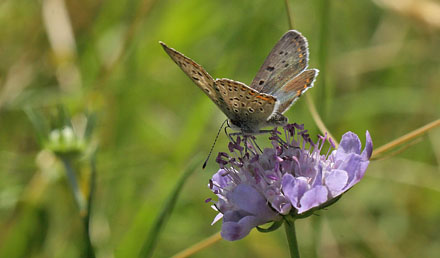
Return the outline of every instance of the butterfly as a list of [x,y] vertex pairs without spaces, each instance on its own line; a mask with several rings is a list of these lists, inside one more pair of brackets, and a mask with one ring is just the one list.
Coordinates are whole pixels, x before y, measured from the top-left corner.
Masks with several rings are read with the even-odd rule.
[[295,30],[288,30],[276,44],[269,54],[250,85],[225,78],[214,80],[203,67],[181,53],[162,42],[159,42],[170,57],[190,78],[220,109],[228,118],[228,123],[234,130],[240,130],[242,134],[254,134],[262,132],[261,128],[287,125],[288,119],[283,114],[295,103],[302,94],[312,87],[319,70],[315,69],[307,69],[309,53],[307,39]]

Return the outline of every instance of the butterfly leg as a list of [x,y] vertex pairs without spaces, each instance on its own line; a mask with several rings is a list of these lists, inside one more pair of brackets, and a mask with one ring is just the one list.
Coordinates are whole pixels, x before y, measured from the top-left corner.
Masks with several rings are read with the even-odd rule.
[[261,152],[259,153],[263,153],[263,152],[259,146],[256,141],[256,138],[251,136],[252,137],[250,137],[252,142],[255,147],[256,145],[256,148]]
[[226,130],[231,127],[228,125],[224,127],[225,133],[228,137],[231,142],[235,144],[236,144],[236,141],[231,137],[234,136],[242,134],[240,133],[230,133]]

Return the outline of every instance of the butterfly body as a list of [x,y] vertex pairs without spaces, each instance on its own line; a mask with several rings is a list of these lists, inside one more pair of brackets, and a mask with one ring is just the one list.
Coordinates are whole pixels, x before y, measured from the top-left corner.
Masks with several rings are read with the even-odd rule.
[[308,49],[306,40],[298,31],[290,30],[282,37],[269,54],[250,86],[240,82],[227,79],[214,79],[197,63],[175,50],[160,42],[166,52],[175,62],[191,79],[220,109],[229,119],[228,123],[232,128],[240,131],[244,134],[255,134],[260,132],[261,128],[268,127],[282,126],[287,124],[288,120],[283,114],[304,92],[311,88],[318,71],[314,69],[306,70],[308,61]]

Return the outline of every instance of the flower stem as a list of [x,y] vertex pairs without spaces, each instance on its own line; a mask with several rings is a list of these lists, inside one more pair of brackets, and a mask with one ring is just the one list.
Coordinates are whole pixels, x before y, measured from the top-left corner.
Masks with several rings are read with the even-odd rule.
[[86,202],[84,197],[80,191],[78,185],[75,173],[71,164],[71,162],[69,158],[68,158],[62,157],[64,158],[61,158],[65,168],[67,177],[73,193],[74,195],[75,200],[78,206],[81,217],[85,214],[86,210]]
[[77,181],[75,172],[71,164],[71,159],[64,157],[61,159],[65,167],[66,172],[68,180],[70,184],[79,210],[79,214],[83,222],[84,229],[85,245],[86,245],[84,257],[95,258],[95,253],[91,242],[89,226],[91,204],[92,198],[92,194],[94,186],[95,180],[95,166],[93,161],[92,167],[92,171],[91,186],[92,187],[89,198],[87,204],[84,196],[79,189]]
[[293,258],[300,258],[299,250],[298,247],[296,234],[294,222],[295,220],[291,218],[285,218],[285,224],[284,222],[286,234],[289,246],[290,253],[290,257]]

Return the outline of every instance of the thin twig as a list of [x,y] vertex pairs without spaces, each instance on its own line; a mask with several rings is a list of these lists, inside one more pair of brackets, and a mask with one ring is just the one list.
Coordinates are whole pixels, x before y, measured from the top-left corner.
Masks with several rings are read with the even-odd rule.
[[338,147],[338,143],[337,141],[330,132],[325,125],[317,111],[316,107],[311,96],[312,95],[306,95],[306,99],[308,106],[310,112],[317,126],[321,132],[323,134],[327,133],[327,134],[334,142],[336,148]]
[[377,156],[404,143],[409,141],[419,136],[436,127],[440,126],[440,119],[438,119],[420,128],[413,131],[394,140],[378,148],[374,151],[372,155],[372,159],[377,159]]
[[378,158],[374,158],[373,160],[377,161],[384,160],[390,158],[399,154],[416,144],[420,143],[422,140],[422,138],[417,138],[412,141],[408,143],[408,144],[401,147],[395,151],[392,152],[388,154]]
[[207,238],[206,238],[190,247],[180,252],[173,256],[171,257],[174,258],[183,258],[188,257],[194,254],[211,245],[221,240],[221,237],[220,232],[218,232],[211,236]]

